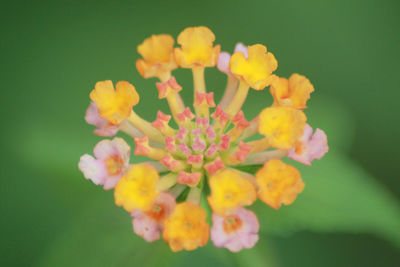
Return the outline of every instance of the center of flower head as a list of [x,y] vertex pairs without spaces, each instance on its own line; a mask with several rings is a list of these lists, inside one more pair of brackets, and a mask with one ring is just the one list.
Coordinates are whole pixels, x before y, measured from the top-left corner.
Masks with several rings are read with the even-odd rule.
[[225,217],[223,224],[224,231],[227,233],[229,233],[233,232],[237,230],[241,227],[243,223],[241,219],[238,216],[234,215],[230,215]]
[[[156,120],[151,125],[155,127],[163,134],[165,143],[165,150],[155,149],[150,146],[147,138],[135,138],[136,147],[135,152],[136,155],[144,155],[158,160],[171,171],[178,174],[177,182],[192,187],[197,186],[204,176],[211,175],[223,168],[228,164],[237,163],[244,161],[251,148],[245,145],[241,142],[236,141],[238,133],[243,132],[244,117],[240,117],[240,127],[234,128],[229,131],[225,130],[231,125],[239,125],[239,121],[233,119],[229,120],[229,115],[223,111],[219,106],[210,117],[203,116],[195,116],[188,107],[174,116],[178,124],[179,128],[175,130],[168,125],[171,116],[166,115],[159,111]],[[202,113],[202,109],[214,106],[213,94],[199,93],[197,91],[196,96],[195,107],[200,107],[198,112]],[[163,84],[157,86],[166,90],[171,88],[177,82],[172,78],[166,82],[165,89]],[[177,107],[172,110],[180,110]]]
[[[177,38],[178,47],[174,47],[174,38],[168,34],[153,35],[137,47],[143,58],[137,60],[136,67],[143,78],[158,78],[156,85],[159,99],[166,99],[170,108],[170,115],[158,110],[156,120],[151,123],[139,116],[132,108],[138,104],[139,96],[134,85],[124,81],[116,83],[115,89],[111,81],[98,82],[90,95],[92,102],[86,114],[86,121],[96,126],[96,135],[113,136],[120,130],[133,137],[135,144],[134,154],[147,157],[151,161],[129,164],[130,146],[120,138],[101,141],[94,149],[94,157],[87,154],[81,157],[79,167],[87,178],[107,189],[115,188],[114,195],[116,205],[121,206],[134,217],[133,223],[134,231],[149,242],[159,239],[161,231],[164,240],[168,242],[173,251],[192,250],[207,243],[210,232],[208,213],[204,207],[208,205],[212,212],[211,238],[216,247],[225,247],[234,252],[254,246],[258,239],[259,224],[254,213],[244,208],[254,203],[258,197],[272,208],[278,209],[282,204],[290,205],[304,188],[299,172],[293,167],[279,160],[287,156],[310,166],[312,159],[320,158],[328,151],[326,134],[318,128],[314,135],[313,130],[306,122],[306,117],[303,111],[314,88],[307,78],[298,74],[291,75],[289,79],[277,77],[274,73],[278,65],[274,56],[264,45],[258,44],[247,46],[238,43],[232,56],[226,52],[220,53],[220,45],[214,45],[215,37],[209,28],[201,26],[186,28]],[[250,90],[264,90],[268,86],[273,100],[272,106],[265,108],[251,121],[247,121],[241,109]],[[227,87],[218,105],[214,101],[214,92],[208,92],[204,75],[206,67],[216,66],[227,75]],[[184,102],[179,93],[183,88],[178,83],[172,73],[178,66],[193,71],[193,108]],[[265,164],[256,173],[242,171],[244,166]],[[170,120],[174,120],[177,127],[170,126]],[[205,200],[200,207],[200,200]]]
[[183,124],[174,136],[170,137],[166,137],[166,141],[169,145],[165,147],[172,156],[174,160],[183,160],[186,164],[183,170],[193,172],[202,170],[205,165],[215,163],[215,158],[222,156],[223,152],[227,151],[231,147],[226,137],[222,135],[220,131],[216,130],[213,126],[209,124],[209,118],[196,117],[196,119],[190,120],[186,119],[186,123]]

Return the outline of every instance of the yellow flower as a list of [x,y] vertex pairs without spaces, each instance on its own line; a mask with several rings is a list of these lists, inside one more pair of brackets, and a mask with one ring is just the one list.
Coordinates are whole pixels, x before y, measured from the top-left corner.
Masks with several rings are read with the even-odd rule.
[[272,83],[277,77],[271,73],[276,70],[278,66],[277,61],[272,53],[268,52],[266,47],[260,44],[256,44],[248,47],[248,58],[246,58],[244,54],[240,52],[233,54],[230,60],[229,66],[232,73],[239,79],[247,84],[251,87],[256,90],[261,90]]
[[251,205],[256,199],[256,193],[255,189],[253,185],[250,181],[243,177],[240,172],[232,169],[224,169],[211,176],[209,180],[209,184],[211,189],[211,194],[208,198],[208,202],[213,210],[214,211],[220,214],[225,214],[230,212],[234,210],[239,207]]
[[136,66],[139,72],[144,78],[169,76],[169,74],[172,70],[177,68],[173,53],[174,40],[172,36],[165,34],[158,35],[153,35],[145,40],[137,48],[138,52],[143,58],[136,61]]
[[151,208],[153,203],[157,197],[158,193],[156,187],[159,180],[159,175],[157,171],[151,166],[146,164],[139,164],[133,166],[126,175],[121,178],[117,184],[115,188],[114,194],[115,202],[117,206],[123,206],[124,209],[130,212],[136,209],[140,210],[145,211]]
[[181,67],[186,68],[192,68],[198,66],[206,67],[210,67],[215,66],[217,62],[220,49],[219,44],[213,47],[213,43],[215,39],[215,35],[213,33],[209,28],[202,26],[198,27],[189,27],[183,30],[179,35],[177,41],[181,46],[181,48],[175,48],[175,56],[176,60]]
[[290,107],[270,107],[265,109],[260,113],[259,118],[259,132],[264,135],[265,135],[270,145],[273,147],[281,149],[289,149],[293,147],[298,139],[302,136],[303,132],[306,122],[306,118],[305,114],[301,111]]
[[169,243],[171,250],[175,252],[180,251],[183,249],[188,250],[193,250],[199,247],[206,245],[209,237],[209,225],[206,221],[206,212],[199,206],[186,201],[182,203],[178,204],[173,212],[165,221],[163,236],[164,240]]
[[134,86],[128,82],[124,81],[121,81],[116,84],[116,89],[114,92],[114,87],[112,81],[107,80],[105,81],[97,82],[94,88],[90,94],[90,98],[95,103],[98,110],[99,114],[102,118],[107,120],[111,123],[116,125],[119,124],[131,114],[132,108],[134,106],[139,102],[139,96]]
[[306,102],[310,97],[310,93],[314,91],[314,87],[311,83],[305,76],[297,74],[292,74],[289,79],[284,78],[280,78],[273,82],[270,88],[270,91],[274,99],[274,106],[291,106],[297,108],[302,109],[306,108]]
[[289,205],[294,202],[298,194],[302,192],[305,186],[297,169],[292,166],[286,164],[279,160],[274,159],[268,161],[256,174],[256,180],[259,188],[258,195],[261,200],[273,208],[278,209],[280,208],[282,204]]

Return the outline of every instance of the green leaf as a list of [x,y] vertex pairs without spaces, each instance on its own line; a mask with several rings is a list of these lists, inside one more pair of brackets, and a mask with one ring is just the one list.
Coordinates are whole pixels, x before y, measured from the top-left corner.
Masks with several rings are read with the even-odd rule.
[[296,165],[302,174],[303,179],[306,185],[305,189],[298,197],[294,204],[277,210],[270,208],[260,201],[256,204],[255,208],[260,220],[262,231],[272,233],[287,234],[293,232],[306,230],[318,232],[335,232],[368,233],[382,236],[400,246],[400,209],[398,201],[392,194],[361,168],[354,163],[346,156],[329,152],[322,160],[313,162],[312,166]]
[[158,266],[186,266],[189,261],[191,266],[233,266],[234,258],[224,249],[217,250],[210,241],[207,246],[190,252],[186,251],[175,253],[170,250],[167,243],[161,240],[152,243],[148,243],[133,233],[132,226],[132,220],[128,213],[113,204],[112,196],[111,192],[104,192],[102,197],[93,199],[84,206],[81,213],[73,219],[73,223],[64,229],[49,243],[37,265],[42,266],[140,266],[148,267]]
[[210,239],[206,246],[193,251],[183,251],[176,253],[172,252],[164,241],[160,240],[152,243],[148,243],[133,233],[131,224],[132,220],[128,213],[113,204],[112,192],[103,192],[104,194],[94,197],[81,208],[81,213],[74,218],[69,226],[60,229],[60,233],[47,246],[37,264],[39,266],[141,266],[148,267],[173,266],[182,267],[190,265],[194,267],[201,266],[219,266],[223,267],[234,266],[277,266],[275,256],[268,243],[268,238],[261,238],[257,245],[250,250],[245,250],[238,253],[232,253],[223,248],[215,248]]
[[167,244],[163,241],[151,243],[148,243],[133,233],[132,224],[132,220],[128,213],[114,205],[112,199],[112,194],[108,194],[105,193],[102,198],[93,199],[82,208],[82,212],[74,219],[72,224],[61,232],[47,248],[38,265],[41,266],[132,266],[136,264],[147,267],[156,266],[161,266],[167,262],[173,265],[180,261],[181,257],[178,253],[171,252]]

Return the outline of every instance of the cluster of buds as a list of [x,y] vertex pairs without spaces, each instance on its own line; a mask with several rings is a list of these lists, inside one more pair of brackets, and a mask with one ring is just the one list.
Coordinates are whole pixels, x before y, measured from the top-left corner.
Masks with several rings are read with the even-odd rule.
[[[306,77],[295,73],[287,79],[279,77],[274,73],[278,65],[274,55],[261,44],[249,45],[237,44],[234,53],[220,52],[220,45],[214,45],[215,36],[207,27],[189,27],[180,33],[177,40],[179,47],[174,47],[174,40],[169,34],[153,35],[138,46],[138,52],[143,58],[136,61],[137,70],[145,78],[158,78],[155,86],[159,92],[159,98],[167,100],[172,114],[165,114],[159,110],[155,122],[149,122],[139,116],[132,108],[139,103],[139,96],[134,86],[125,80],[114,84],[110,81],[97,82],[90,95],[91,103],[86,114],[86,121],[96,127],[95,134],[103,136],[114,136],[119,130],[132,137],[135,145],[134,154],[144,156],[150,160],[137,164],[130,164],[131,148],[122,138],[100,141],[94,148],[94,157],[86,154],[81,157],[79,167],[85,177],[106,190],[114,189],[115,205],[122,206],[133,218],[133,228],[135,233],[150,242],[163,238],[169,245],[172,251],[192,250],[205,245],[210,237],[215,247],[224,247],[234,252],[253,247],[258,241],[259,222],[254,212],[247,208],[258,199],[275,209],[279,209],[282,204],[290,205],[303,190],[304,184],[297,169],[281,161],[285,156],[310,166],[312,160],[321,158],[328,150],[326,134],[318,128],[315,132],[306,122],[307,118],[303,111],[314,87]],[[250,89],[263,90],[268,86],[274,102],[249,122],[241,109]],[[227,86],[220,102],[216,104],[213,93],[207,91],[204,76],[205,67],[215,67],[227,75]],[[177,66],[193,70],[193,109],[185,105],[179,93],[182,88],[171,73]],[[261,166],[256,173],[243,172],[247,165]]]

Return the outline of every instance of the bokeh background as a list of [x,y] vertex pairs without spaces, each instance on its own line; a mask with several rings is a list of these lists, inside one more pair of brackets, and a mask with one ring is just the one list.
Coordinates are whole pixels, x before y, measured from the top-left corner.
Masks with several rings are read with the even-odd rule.
[[[0,266],[134,266],[275,266],[400,266],[400,209],[399,118],[400,2],[396,0],[344,0],[328,1],[314,0],[176,1],[91,1],[2,1],[1,30],[1,100],[0,261]],[[186,27],[204,25],[211,28],[223,50],[231,51],[238,40],[246,44],[263,43],[274,53],[279,63],[277,74],[286,77],[294,72],[306,75],[317,88],[309,103],[307,114],[312,125],[326,130],[330,146],[329,154],[311,167],[299,167],[307,187],[295,203],[276,212],[261,204],[256,207],[262,225],[261,240],[254,249],[235,254],[208,246],[193,252],[172,254],[163,242],[148,244],[132,234],[130,216],[120,208],[114,206],[112,192],[106,192],[84,179],[77,166],[80,155],[90,152],[100,138],[93,135],[93,128],[85,123],[83,117],[89,102],[89,92],[99,80],[126,80],[135,84],[142,99],[136,112],[153,121],[157,110],[167,111],[166,103],[158,100],[154,80],[143,80],[133,66],[138,56],[135,47],[151,34],[168,33],[175,36]],[[272,101],[267,91],[256,92],[252,90],[244,109],[249,119]],[[221,96],[225,85],[225,76],[214,69],[206,69],[208,88],[215,91],[217,99]],[[178,70],[175,75],[184,88],[183,97],[191,102],[192,92],[190,71]]]

